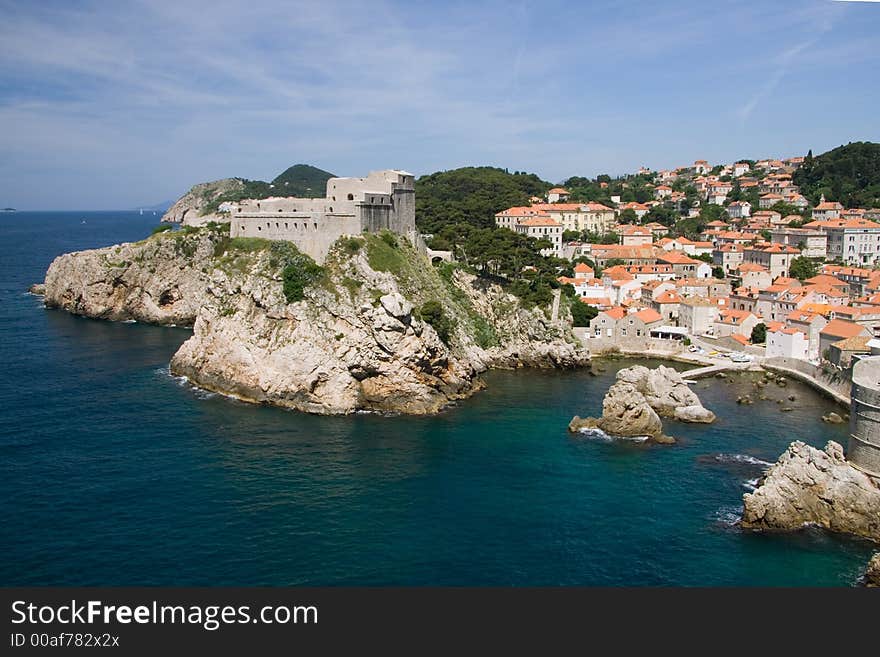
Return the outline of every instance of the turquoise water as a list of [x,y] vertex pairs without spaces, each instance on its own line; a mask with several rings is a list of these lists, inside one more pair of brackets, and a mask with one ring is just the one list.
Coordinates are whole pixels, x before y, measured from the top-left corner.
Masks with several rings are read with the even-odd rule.
[[667,431],[680,440],[674,447],[610,443],[567,434],[570,416],[597,413],[616,369],[630,362],[607,362],[597,377],[585,372],[498,372],[487,374],[488,389],[433,418],[362,416],[328,418],[248,405],[196,390],[169,376],[166,363],[188,334],[187,330],[86,320],[43,308],[40,299],[23,293],[58,253],[144,237],[157,218],[130,213],[17,213],[0,217],[0,348],[5,375],[0,380],[0,585],[340,585],[344,584],[561,585],[850,585],[857,579],[872,551],[869,544],[811,530],[788,536],[742,533],[735,525],[746,483],[761,473],[760,461],[773,461],[795,437],[820,447],[828,439],[845,441],[845,429],[818,421],[833,405],[796,382],[784,392],[799,397],[788,414],[769,401],[741,408],[733,401],[749,384],[710,380],[698,384],[698,394],[720,419],[712,426],[667,423]]

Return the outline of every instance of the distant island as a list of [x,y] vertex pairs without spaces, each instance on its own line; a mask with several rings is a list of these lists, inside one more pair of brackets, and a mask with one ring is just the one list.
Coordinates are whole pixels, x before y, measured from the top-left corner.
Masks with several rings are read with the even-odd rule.
[[5,212],[14,212],[18,211],[14,208],[8,207],[1,209],[0,211]]

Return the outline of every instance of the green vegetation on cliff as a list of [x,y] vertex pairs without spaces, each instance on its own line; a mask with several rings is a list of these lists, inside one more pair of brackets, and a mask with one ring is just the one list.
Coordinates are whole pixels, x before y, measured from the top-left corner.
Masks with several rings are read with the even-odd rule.
[[837,201],[848,207],[860,207],[873,208],[880,207],[880,143],[866,142],[854,142],[836,148],[815,157],[808,155],[803,164],[793,175],[793,182],[801,187],[801,192],[815,205],[824,193],[827,201]]

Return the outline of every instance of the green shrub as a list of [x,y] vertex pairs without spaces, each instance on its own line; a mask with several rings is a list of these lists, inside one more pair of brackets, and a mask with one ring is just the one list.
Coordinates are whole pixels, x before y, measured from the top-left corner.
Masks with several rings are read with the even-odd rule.
[[154,235],[165,232],[173,230],[173,225],[169,223],[162,223],[152,229],[151,234]]
[[[368,250],[368,261],[371,268],[375,271],[387,272],[398,275],[401,273],[404,266],[404,258],[399,250],[394,236],[387,232],[378,237],[374,236],[369,237],[367,244]],[[394,244],[392,245],[384,235],[389,235]]]
[[282,274],[284,295],[289,304],[303,299],[305,288],[317,281],[323,275],[323,269],[305,254],[297,253],[297,257],[291,258],[284,267]]
[[596,317],[598,313],[598,309],[595,307],[582,302],[578,299],[574,299],[571,305],[571,312],[573,320],[573,326],[578,327],[587,327],[592,319]]
[[397,238],[395,234],[387,230],[385,230],[380,233],[380,238],[389,246],[393,248],[398,248],[398,243]]
[[419,309],[419,314],[424,321],[432,326],[440,338],[444,343],[448,344],[455,325],[454,320],[447,315],[442,305],[437,300],[431,300],[424,303]]
[[345,238],[341,238],[340,243],[343,251],[350,255],[354,255],[359,252],[364,244],[364,240],[357,237],[349,237]]
[[500,340],[494,328],[481,316],[474,312],[471,316],[474,326],[474,338],[477,345],[484,349],[499,345]]

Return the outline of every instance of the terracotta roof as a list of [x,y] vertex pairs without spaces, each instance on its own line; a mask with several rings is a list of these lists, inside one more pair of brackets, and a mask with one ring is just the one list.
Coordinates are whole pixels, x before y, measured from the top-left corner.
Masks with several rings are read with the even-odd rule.
[[801,310],[795,310],[789,314],[786,318],[787,321],[796,321],[805,323],[809,323],[813,321],[816,317],[820,317],[821,315],[812,312]]
[[550,189],[548,193],[565,194],[569,194],[568,190],[565,189],[560,187],[557,187]]
[[633,314],[638,318],[645,323],[655,322],[663,319],[661,315],[655,310],[650,308],[647,308]]
[[617,307],[604,311],[606,315],[614,319],[620,319],[626,315],[626,310],[621,307]]
[[831,344],[842,351],[862,351],[867,352],[871,349],[867,346],[868,341],[872,339],[872,336],[853,336],[833,343]]
[[625,227],[620,231],[622,235],[633,236],[643,236],[647,237],[652,235],[651,230],[643,227],[630,225]]
[[718,321],[721,323],[726,323],[740,325],[750,316],[755,316],[750,311],[726,309],[722,311]]
[[574,268],[575,273],[592,273],[595,271],[590,266],[585,263],[578,263]]
[[537,215],[524,220],[519,223],[522,225],[533,227],[561,227],[560,223],[552,219],[548,216],[542,215]]
[[670,290],[671,291],[666,291],[657,296],[654,300],[654,302],[659,304],[674,303],[680,303],[682,299],[680,295],[675,292]]
[[697,296],[693,296],[682,299],[681,303],[693,307],[697,306],[702,307],[717,307],[717,304],[711,300],[705,297]]
[[820,220],[815,221],[805,224],[806,227],[832,228],[880,228],[880,224],[864,219],[853,218],[851,219],[842,219]]
[[703,261],[695,260],[686,255],[686,254],[674,251],[670,251],[657,257],[658,260],[673,264],[702,264]]
[[739,343],[743,345],[749,345],[749,339],[743,335],[737,334],[733,334],[729,336],[727,336]]
[[836,277],[824,274],[821,274],[807,279],[803,282],[810,284],[819,284],[835,286],[840,286],[848,288],[849,284],[836,278]]
[[512,207],[497,213],[495,216],[529,216],[541,214],[540,209],[536,207],[520,206]]
[[866,331],[865,327],[855,323],[840,319],[833,319],[820,331],[820,335],[825,335],[833,337],[848,338],[857,336]]

